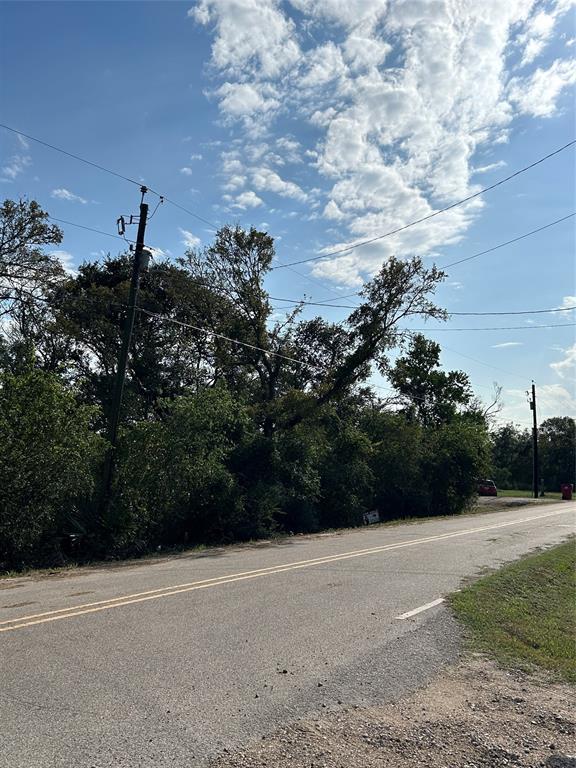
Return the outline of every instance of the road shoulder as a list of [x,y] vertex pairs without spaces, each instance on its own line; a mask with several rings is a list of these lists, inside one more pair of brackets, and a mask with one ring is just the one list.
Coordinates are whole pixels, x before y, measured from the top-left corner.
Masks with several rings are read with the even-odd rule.
[[566,683],[552,682],[545,676],[529,676],[523,672],[504,671],[489,660],[476,656],[447,669],[432,683],[408,697],[381,707],[352,708],[292,723],[232,754],[225,754],[211,763],[211,768],[262,768],[273,766],[280,768],[341,768],[380,768],[384,766],[403,768],[425,765],[429,768],[461,768],[465,766],[484,768],[509,765],[518,768],[573,768],[576,763],[574,756],[574,690]]

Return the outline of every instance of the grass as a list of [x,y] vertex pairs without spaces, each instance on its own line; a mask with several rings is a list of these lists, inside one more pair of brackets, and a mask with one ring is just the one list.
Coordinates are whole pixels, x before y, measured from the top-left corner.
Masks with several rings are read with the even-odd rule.
[[[499,487],[498,492],[498,496],[505,497],[530,498],[534,497],[533,496],[533,492],[530,490],[501,490]],[[561,492],[552,492],[546,491],[544,498],[555,499],[561,499]]]
[[494,657],[503,664],[527,669],[541,667],[568,681],[576,682],[576,540],[572,538],[567,542],[542,553],[527,556],[478,581],[452,596],[450,602],[457,616],[469,630],[471,647]]

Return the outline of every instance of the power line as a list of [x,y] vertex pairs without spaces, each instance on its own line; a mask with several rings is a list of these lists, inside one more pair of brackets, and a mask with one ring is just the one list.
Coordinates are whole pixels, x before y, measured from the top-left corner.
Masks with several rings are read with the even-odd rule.
[[[576,305],[567,307],[535,310],[511,311],[485,312],[454,312],[447,310],[449,315],[458,316],[497,316],[542,314],[547,313],[566,312],[576,310]],[[330,304],[326,302],[314,302],[303,300],[292,299],[269,296],[270,300],[277,301],[291,302],[295,306],[303,305],[355,309],[357,305]],[[291,307],[282,307],[286,309]]]
[[208,220],[197,214],[191,210],[185,207],[173,200],[165,196],[164,197],[164,201],[172,205],[211,227],[216,231],[220,226]]
[[[31,135],[25,133],[21,131],[0,122],[0,127],[5,129],[17,135],[23,136],[27,139],[51,149],[85,164],[96,168],[104,172],[140,187],[142,183],[90,160],[70,152]],[[153,194],[158,194],[154,190],[150,189]]]
[[573,212],[565,216],[529,232],[485,250],[446,265],[442,266],[441,269],[447,269],[460,264],[477,258],[492,252],[508,245],[515,243],[567,220],[575,216],[576,212]]
[[119,235],[90,227],[85,225],[80,224],[66,220],[64,220],[48,215],[48,218],[52,221],[71,226],[85,230],[105,236],[117,239],[131,243],[135,242]]
[[524,173],[572,146],[576,143],[575,139],[522,168],[493,184],[447,206],[395,229],[385,233],[347,246],[330,252],[285,264],[280,264],[273,268],[278,269],[327,258],[350,252],[355,249],[383,239],[403,231],[411,227],[429,220],[488,192]]
[[530,379],[520,376],[520,375],[485,362],[476,358],[447,347],[444,345],[442,345],[442,350],[448,351],[464,358],[495,370],[505,374],[519,379],[526,383]]
[[[475,259],[504,247],[515,243],[567,220],[575,216],[576,212],[572,212],[566,216],[560,218],[531,231],[523,234],[512,239],[496,245],[472,255],[441,267],[441,269],[447,269],[465,262]],[[360,295],[357,292],[338,297],[341,299],[351,298]],[[327,303],[336,300],[328,299],[322,300]],[[302,277],[306,275],[298,272]]]
[[[248,348],[275,357],[322,372],[326,372],[324,367],[320,366],[289,356],[266,349],[213,331],[160,314],[149,311],[140,307],[136,307],[137,311],[157,319],[165,321],[206,334],[210,336],[228,341],[234,344]],[[392,388],[371,383],[367,385],[377,389],[394,393],[399,397],[403,395]],[[425,398],[414,396],[412,399],[425,401]]]
[[489,312],[449,312],[450,315],[459,316],[490,316],[515,315],[538,314],[561,312],[565,312],[575,310],[576,306],[571,306],[567,307],[536,310]]
[[[25,138],[62,154],[101,171],[118,178],[141,187],[142,182],[131,178],[95,162],[31,135],[25,133],[5,124],[0,123],[0,127]],[[148,191],[192,216],[200,221],[218,229],[218,226],[183,206],[146,185]]]
[[576,327],[576,323],[565,323],[563,324],[537,325],[498,327],[485,327],[463,328],[426,328],[404,329],[420,332],[432,332],[434,333],[438,331],[443,332],[468,331],[481,331],[504,330],[530,330],[546,328]]
[[180,326],[189,328],[208,335],[228,341],[235,344],[268,354],[272,356],[280,358],[303,365],[309,365],[309,367],[315,367],[303,361],[262,348],[252,344],[235,339],[205,328],[200,327],[163,315],[151,312],[140,307],[136,307],[137,311],[160,320],[168,321]]

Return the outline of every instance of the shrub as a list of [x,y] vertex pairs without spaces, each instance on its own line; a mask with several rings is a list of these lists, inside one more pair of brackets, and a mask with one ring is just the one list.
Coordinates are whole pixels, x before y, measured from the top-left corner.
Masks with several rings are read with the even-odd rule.
[[73,394],[53,375],[33,369],[15,373],[5,372],[0,375],[0,568],[18,568],[56,562],[61,556],[62,537],[67,533],[86,533],[89,529],[94,487],[105,444],[104,440],[90,429],[96,413],[94,408],[78,405]]

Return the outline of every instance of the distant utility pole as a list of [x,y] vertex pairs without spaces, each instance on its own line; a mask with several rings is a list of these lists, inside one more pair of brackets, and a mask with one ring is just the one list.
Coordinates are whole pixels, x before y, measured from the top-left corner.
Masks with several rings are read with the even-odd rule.
[[536,409],[536,389],[533,381],[531,389],[531,398],[529,402],[533,415],[533,495],[535,499],[538,498],[539,480],[538,440],[537,412]]
[[[108,510],[115,459],[117,440],[126,370],[136,312],[141,273],[145,259],[144,250],[145,234],[148,212],[148,206],[144,201],[144,196],[148,191],[146,187],[142,185],[141,192],[140,214],[138,218],[138,229],[135,247],[129,296],[125,321],[123,329],[122,342],[118,363],[107,435],[109,447],[105,465],[103,483],[103,510]],[[125,221],[123,216],[118,221],[120,234],[124,234]],[[129,223],[135,223],[131,215]]]

